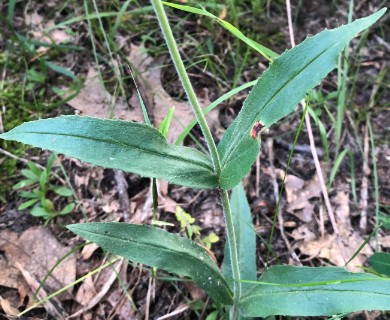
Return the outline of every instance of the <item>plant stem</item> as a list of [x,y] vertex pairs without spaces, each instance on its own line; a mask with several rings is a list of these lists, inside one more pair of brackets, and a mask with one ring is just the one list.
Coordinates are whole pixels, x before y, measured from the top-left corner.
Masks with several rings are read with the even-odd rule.
[[227,239],[229,246],[231,262],[232,273],[234,281],[234,288],[233,286],[234,294],[234,303],[230,315],[230,319],[238,319],[238,303],[240,299],[241,295],[241,288],[240,275],[238,255],[237,245],[237,241],[235,233],[234,226],[228,194],[227,190],[220,189],[220,196],[224,214],[225,215],[225,219],[227,234]]
[[207,143],[211,159],[214,168],[214,172],[218,177],[220,174],[220,164],[219,157],[216,146],[204,116],[189,78],[182,60],[169,24],[168,19],[164,10],[161,0],[151,0],[155,12],[158,20],[168,48],[176,69],[196,118],[198,122]]
[[[197,99],[189,78],[186,71],[174,38],[167,18],[161,0],[151,0],[153,6],[162,31],[177,72],[187,95],[192,108],[207,143],[214,169],[214,173],[220,177],[221,169],[220,161],[216,146],[207,123]],[[220,189],[220,197],[225,217],[227,233],[227,240],[229,245],[232,269],[232,273],[234,281],[234,285],[233,289],[234,293],[234,304],[230,313],[230,319],[235,320],[239,318],[238,305],[241,295],[241,287],[237,244],[232,216],[231,212],[229,199],[227,191]]]

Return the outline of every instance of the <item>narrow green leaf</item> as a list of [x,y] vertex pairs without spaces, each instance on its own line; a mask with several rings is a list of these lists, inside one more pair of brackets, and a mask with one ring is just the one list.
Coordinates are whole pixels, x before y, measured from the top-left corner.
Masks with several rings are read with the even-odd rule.
[[[36,174],[36,173],[31,170],[27,169],[22,169],[21,172],[25,177],[35,182],[39,182],[39,178],[40,176]],[[41,174],[42,171],[41,170],[39,174]]]
[[72,79],[73,80],[78,80],[78,79],[72,71],[68,69],[51,62],[44,60],[45,65],[55,72],[63,75]]
[[325,316],[362,310],[390,310],[390,279],[380,277],[370,274],[348,272],[342,268],[332,267],[315,267],[275,266],[266,271],[259,280],[258,284],[245,296],[241,299],[240,308],[244,316],[265,317],[272,315],[305,316]]
[[24,202],[18,206],[18,210],[23,210],[31,206],[39,201],[39,199],[31,199],[29,200],[25,202]]
[[232,303],[232,293],[224,278],[213,261],[205,250],[194,242],[188,239],[177,236],[155,227],[144,225],[134,225],[123,223],[87,223],[83,224],[75,224],[67,226],[71,231],[84,238],[95,243],[104,249],[113,254],[119,255],[133,261],[162,269],[183,276],[189,277],[203,289],[216,301],[228,305]]
[[227,130],[218,146],[221,162],[222,172],[220,180],[221,188],[230,189],[239,183],[249,171],[257,156],[260,147],[259,140],[251,137],[251,130],[257,121],[261,121],[265,128],[269,127],[277,121],[292,112],[297,103],[335,67],[338,56],[349,41],[360,32],[370,26],[383,15],[387,9],[383,9],[367,18],[359,19],[352,23],[333,30],[326,30],[313,37],[307,39],[301,44],[286,52],[276,59],[262,75],[245,101],[242,109],[233,123]]
[[[203,114],[206,115],[221,103],[227,100],[236,94],[243,90],[255,85],[257,81],[258,80],[254,80],[254,81],[249,82],[242,85],[227,92],[211,103],[205,108],[203,110]],[[181,145],[186,137],[195,126],[197,123],[196,119],[194,119],[185,127],[175,142],[176,145]]]
[[159,128],[159,132],[166,138],[168,134],[172,118],[174,113],[175,107],[171,107],[168,111],[167,115],[166,116],[162,122],[160,124]]
[[230,32],[236,37],[244,42],[250,47],[258,52],[262,55],[267,59],[271,61],[271,60],[276,58],[280,55],[267,48],[253,40],[247,37],[238,29],[228,22],[212,14],[206,10],[193,7],[185,5],[176,4],[163,1],[163,4],[184,11],[192,13],[209,17],[216,21],[223,26],[226,30]]
[[59,195],[64,197],[68,197],[72,195],[73,194],[72,190],[69,189],[69,188],[61,186],[57,186],[53,187],[54,192]]
[[75,207],[75,203],[71,203],[69,204],[63,208],[60,212],[61,215],[65,215],[71,213]]
[[14,140],[42,148],[47,149],[68,155],[93,164],[115,169],[119,169],[139,174],[144,176],[162,179],[177,184],[197,188],[215,188],[219,185],[217,178],[213,173],[213,166],[208,156],[194,149],[171,144],[154,128],[146,124],[116,120],[99,119],[87,117],[73,116],[63,116],[56,118],[27,122],[6,133],[0,135],[0,138],[7,140]]
[[369,263],[372,268],[377,272],[379,273],[390,277],[390,255],[389,253],[381,252],[375,252],[369,259]]
[[331,171],[328,184],[327,186],[328,190],[330,189],[333,183],[335,177],[342,162],[349,149],[344,149],[339,155],[336,160]]
[[[240,278],[243,280],[255,281],[257,277],[256,274],[256,234],[254,230],[250,208],[246,196],[245,191],[241,183],[233,189],[231,196],[231,208],[235,230],[234,228],[237,242],[240,273]],[[228,243],[226,241],[223,268],[223,274],[228,281],[231,287],[233,287],[230,254]],[[253,285],[244,282],[240,284],[244,295]]]
[[24,179],[26,180],[23,180],[19,182],[14,185],[13,185],[12,189],[14,190],[26,187],[27,186],[28,186],[32,185],[36,183],[37,182],[29,179]]
[[30,161],[27,164],[27,165],[34,174],[38,177],[40,176],[42,170],[34,163]]
[[47,210],[40,206],[36,206],[30,211],[31,215],[38,217],[42,217],[46,218],[50,217],[50,212],[47,211]]

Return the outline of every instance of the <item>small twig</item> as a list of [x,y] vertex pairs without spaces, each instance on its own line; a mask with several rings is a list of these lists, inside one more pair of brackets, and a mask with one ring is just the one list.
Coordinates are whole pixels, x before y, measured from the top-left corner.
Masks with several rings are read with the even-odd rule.
[[[336,235],[337,242],[342,256],[345,263],[347,261],[347,257],[345,253],[345,248],[343,244],[334,214],[333,210],[331,206],[329,197],[323,175],[316,148],[312,129],[310,120],[310,116],[307,112],[305,116],[305,121],[307,129],[312,154],[320,184],[325,203],[327,208],[332,227]],[[295,45],[295,40],[291,16],[291,7],[290,0],[286,0],[286,6],[288,19],[289,33],[292,46],[293,48]],[[304,99],[300,102],[304,110],[306,107],[306,103]]]
[[117,185],[118,195],[119,200],[121,208],[123,212],[123,216],[124,222],[128,223],[130,220],[130,204],[128,195],[127,191],[128,189],[128,185],[124,175],[124,172],[121,170],[115,170],[115,180]]

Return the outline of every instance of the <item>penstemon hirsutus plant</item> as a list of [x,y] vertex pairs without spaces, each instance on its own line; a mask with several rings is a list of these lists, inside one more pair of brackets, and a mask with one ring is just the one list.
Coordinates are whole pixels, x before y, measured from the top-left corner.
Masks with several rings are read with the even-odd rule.
[[[240,182],[249,171],[259,152],[261,132],[294,110],[295,105],[335,67],[338,56],[351,39],[377,21],[384,14],[385,8],[370,16],[332,30],[325,30],[275,59],[259,79],[243,105],[242,110],[216,146],[199,105],[181,59],[166,16],[160,0],[151,0],[172,58],[196,117],[208,144],[209,154],[205,154],[197,150],[169,143],[159,131],[148,124],[74,116],[65,116],[26,123],[0,136],[6,140],[15,140],[68,155],[93,164],[133,172],[147,177],[163,179],[171,183],[194,188],[219,190],[225,218],[227,238],[224,266],[221,272],[206,250],[189,239],[180,237],[153,226],[118,223],[89,223],[68,225],[71,231],[97,244],[111,253],[183,276],[189,277],[208,293],[215,302],[228,308],[231,320],[246,317],[266,317],[272,315],[310,316],[331,315],[367,309],[390,310],[390,280],[369,274],[348,272],[342,268],[330,267],[315,268],[288,266],[275,266],[268,269],[257,279],[255,238],[245,193]],[[227,194],[229,189],[233,189],[230,202]]]

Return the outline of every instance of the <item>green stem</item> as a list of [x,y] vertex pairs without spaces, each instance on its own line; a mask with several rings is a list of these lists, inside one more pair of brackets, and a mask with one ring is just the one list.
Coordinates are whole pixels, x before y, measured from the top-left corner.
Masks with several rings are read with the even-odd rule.
[[220,162],[216,146],[207,123],[192,86],[179,52],[166,15],[161,0],[151,0],[153,6],[163,34],[172,59],[174,63],[175,67],[183,86],[197,120],[207,143],[214,169],[215,175],[220,176]]
[[[207,143],[214,169],[214,173],[218,176],[220,176],[221,170],[220,160],[216,146],[207,123],[197,99],[189,78],[186,71],[174,38],[165,12],[161,0],[151,0],[153,6],[163,34],[176,69],[200,127]],[[237,244],[232,216],[231,212],[229,199],[227,191],[220,189],[220,195],[225,217],[227,233],[227,240],[229,245],[232,268],[232,273],[234,280],[234,285],[233,289],[234,293],[234,304],[231,310],[230,319],[238,319],[238,305],[241,295],[241,287]]]
[[224,214],[225,215],[225,219],[227,234],[227,239],[229,246],[231,261],[231,265],[234,282],[233,291],[234,289],[234,302],[233,306],[231,310],[230,319],[238,319],[238,303],[240,299],[241,295],[241,288],[240,275],[238,254],[236,234],[235,233],[233,219],[227,190],[220,189],[220,196]]

